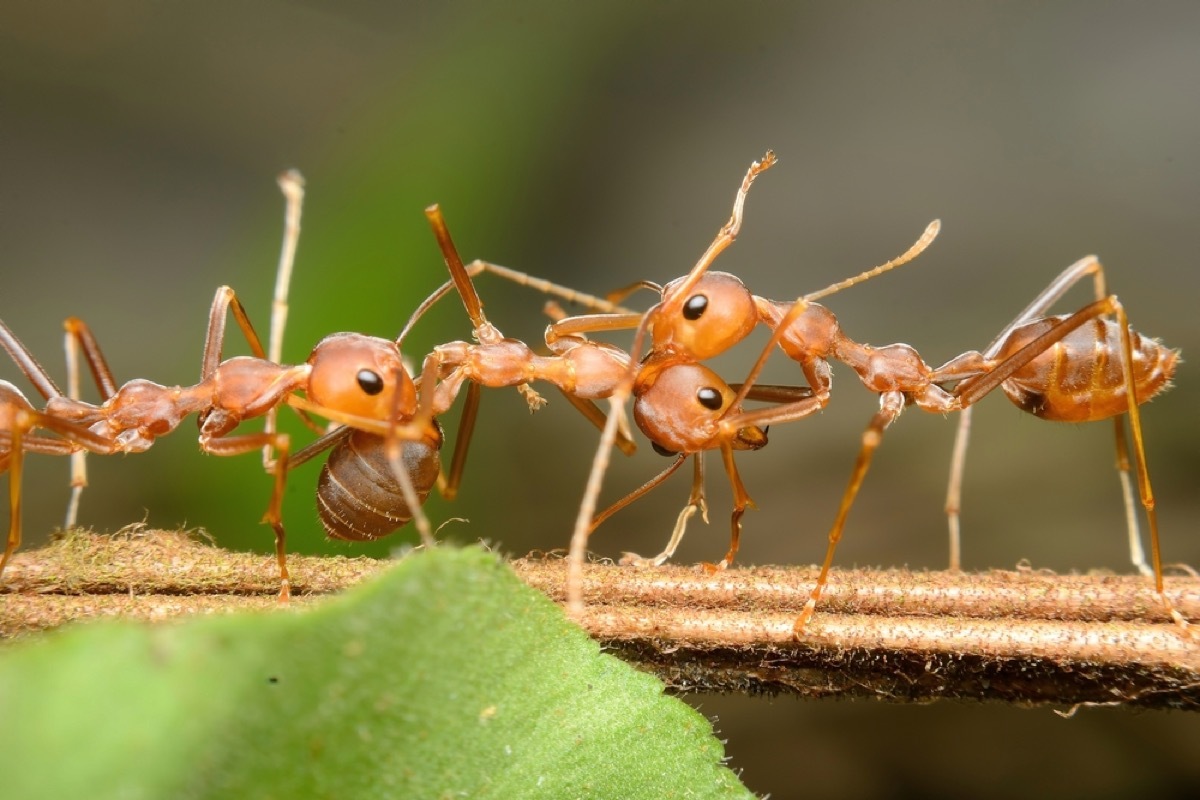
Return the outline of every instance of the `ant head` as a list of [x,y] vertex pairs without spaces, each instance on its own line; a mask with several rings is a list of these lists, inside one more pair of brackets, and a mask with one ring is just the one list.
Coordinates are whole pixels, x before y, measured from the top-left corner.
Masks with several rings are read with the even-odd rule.
[[[637,425],[652,442],[656,451],[664,455],[699,452],[720,447],[720,422],[727,415],[741,410],[731,407],[737,395],[728,384],[709,368],[698,364],[673,364],[658,370],[642,370],[650,375],[635,386],[634,418]],[[756,426],[738,430],[730,443],[734,449],[758,449],[766,444],[766,431]]]
[[393,341],[352,333],[332,334],[317,343],[308,360],[311,370],[307,394],[314,403],[349,414],[384,421],[388,421],[395,412],[401,420],[409,419],[416,414],[416,393],[413,382],[402,362],[399,349]]
[[752,295],[740,279],[730,273],[707,272],[697,280],[689,282],[685,276],[664,286],[663,299],[654,315],[652,335],[654,351],[682,353],[695,360],[704,360],[725,351],[740,341],[753,330],[758,321],[758,313]]

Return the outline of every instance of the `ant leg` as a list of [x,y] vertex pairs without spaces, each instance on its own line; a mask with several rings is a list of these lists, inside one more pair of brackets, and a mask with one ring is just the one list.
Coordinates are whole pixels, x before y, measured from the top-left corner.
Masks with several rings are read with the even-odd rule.
[[[78,354],[76,348],[81,348],[103,400],[107,400],[117,391],[111,372],[95,339],[86,325],[76,318],[68,318],[64,323],[66,330],[66,359],[68,368],[69,394],[65,396],[40,364],[4,323],[0,321],[0,345],[47,402],[66,398],[77,404],[80,393],[78,375]],[[86,483],[86,470],[81,449],[70,448],[61,450],[44,450],[43,452],[71,453],[71,496],[68,504],[65,527],[70,528],[75,524],[80,495]],[[105,441],[64,422],[64,435],[73,440],[80,440],[84,447]]]
[[439,490],[444,499],[451,500],[456,498],[465,464],[470,442],[474,431],[481,394],[481,388],[479,384],[472,382],[468,384],[466,397],[459,421],[450,468],[444,481],[439,481]]
[[12,555],[20,545],[22,536],[21,521],[21,488],[24,450],[22,444],[23,429],[29,425],[24,412],[18,411],[13,415],[13,423],[10,435],[11,443],[7,461],[8,469],[10,473],[9,487],[10,522],[5,550],[0,560],[0,575],[2,575],[6,565]]
[[724,440],[721,446],[722,460],[733,490],[734,504],[734,509],[731,515],[731,535],[729,548],[723,559],[716,564],[704,564],[705,569],[712,572],[726,569],[733,561],[740,546],[741,519],[746,509],[756,507],[745,488],[737,470],[732,447],[728,440]]
[[[639,499],[661,484],[678,470],[689,456],[685,453],[678,453],[671,464],[644,484],[617,501],[591,520],[587,533],[588,537],[611,516]],[[644,559],[632,553],[624,553],[620,561],[622,565],[647,566],[656,559]],[[666,557],[673,553],[674,547],[682,536],[677,522],[676,532],[672,537]],[[662,564],[660,559],[654,566]]]
[[[1155,505],[1146,463],[1134,373],[1132,335],[1124,308],[1113,294],[1092,303],[1049,328],[987,373],[964,381],[955,388],[954,393],[962,407],[970,406],[1074,330],[1091,320],[1111,314],[1116,316],[1119,333],[1125,397],[1132,435],[1140,498],[1146,514],[1150,531],[1151,555],[1155,591],[1162,605],[1171,618],[1189,637],[1196,638],[1187,620],[1178,612],[1165,594]],[[1118,441],[1118,456],[1123,438]]]
[[12,360],[29,381],[46,400],[65,396],[49,376],[47,372],[24,345],[2,321],[0,321],[0,347],[6,351]]
[[[117,391],[116,384],[106,360],[90,328],[81,319],[70,317],[64,321],[65,332],[64,345],[68,375],[68,398],[78,402],[81,398],[81,389],[79,377],[79,356],[81,351],[100,393],[102,403],[112,397]],[[86,450],[80,449],[70,454],[71,478],[70,483],[71,491],[64,523],[64,529],[73,528],[76,524],[82,492],[87,485]]]
[[280,605],[288,604],[290,597],[290,576],[286,559],[286,534],[282,519],[282,500],[285,492],[290,438],[288,434],[263,432],[232,436],[201,436],[200,444],[203,451],[217,456],[231,456],[252,452],[268,446],[278,453],[273,465],[274,483],[272,496],[262,520],[273,528],[275,536],[275,550],[280,576],[280,588],[278,599]]
[[1131,475],[1131,467],[1124,423],[1120,416],[1114,419],[1114,435],[1116,446],[1116,457],[1115,464],[1120,482],[1126,518],[1131,562],[1140,574],[1149,577],[1154,575],[1152,568],[1147,564],[1141,538]]
[[[650,280],[640,280],[633,283],[609,292],[606,296],[606,300],[611,303],[616,303],[621,302],[639,291],[648,290],[656,293],[661,296],[662,290],[662,286]],[[618,307],[612,310],[618,313],[626,310]]]
[[[629,552],[623,553],[619,564],[640,567],[658,567],[673,557],[686,532],[687,523],[698,511],[706,524],[708,523],[708,513],[704,485],[704,453],[697,453],[692,456],[694,464],[694,474],[688,502],[680,512],[678,516],[668,543],[661,553],[651,558],[642,557],[635,553]],[[673,464],[671,472],[676,468]]]
[[588,532],[589,536],[609,518],[642,497],[661,484],[678,470],[690,455],[681,453],[676,455],[672,462],[658,474],[633,491],[614,503],[594,518]]
[[640,325],[644,317],[643,313],[632,312],[623,314],[596,314],[571,316],[556,321],[546,328],[545,343],[553,350],[561,339],[591,333],[633,329]]
[[[1156,510],[1145,454],[1139,406],[1134,383],[1132,338],[1128,321],[1123,306],[1113,298],[1117,321],[1121,334],[1121,354],[1125,380],[1125,387],[1140,498],[1147,517],[1150,539],[1155,590],[1162,605],[1173,621],[1193,640],[1199,638],[1189,623],[1174,606],[1165,593]],[[1123,435],[1118,441],[1119,452],[1124,440]]]
[[[471,322],[474,336],[480,344],[497,344],[504,340],[503,334],[487,320],[483,312],[483,304],[454,244],[439,206],[435,204],[425,209],[425,213],[441,249],[445,263]],[[527,383],[521,383],[516,388],[526,400],[532,412],[536,410],[547,402]],[[427,304],[422,304],[417,313],[422,313]]]
[[[326,433],[289,457],[288,466],[289,471],[336,446],[350,436],[355,429],[347,425],[340,425]],[[308,413],[297,408],[297,412]]]
[[[603,430],[606,423],[606,415],[593,401],[582,398],[560,389],[562,396],[599,430]],[[637,446],[629,430],[618,430],[615,443],[625,456],[631,456],[636,452]]]
[[[34,410],[16,390],[0,380],[0,415],[5,427],[0,430],[0,472],[10,471],[9,493],[10,521],[5,549],[0,559],[0,576],[12,555],[20,545],[22,537],[22,510],[21,495],[24,454],[30,452],[57,455],[68,455],[83,447],[104,453],[114,452],[111,443],[88,429]],[[44,428],[60,434],[63,438],[41,436],[30,434],[35,428]]]
[[882,393],[880,397],[881,404],[879,412],[875,414],[863,435],[859,454],[847,488],[843,495],[837,516],[829,533],[827,551],[815,585],[805,605],[793,626],[793,635],[799,639],[812,615],[825,587],[836,547],[842,536],[846,519],[871,463],[875,451],[881,442],[884,431],[902,412],[905,402],[903,393],[896,391]]
[[[472,279],[485,272],[493,274],[518,285],[527,287],[553,297],[607,314],[634,314],[632,310],[618,305],[619,299],[605,299],[583,292],[503,266],[480,260],[476,260],[465,266],[466,275]],[[418,321],[438,302],[457,288],[457,282],[451,279],[439,287],[422,302],[409,318],[396,341],[401,344]],[[562,317],[568,316],[563,312]]]
[[968,446],[973,407],[967,407],[961,411],[952,451],[950,470],[944,509],[947,516],[949,539],[949,571],[958,573],[961,569],[961,539],[960,522],[962,479],[964,474],[966,453]]
[[[592,400],[579,397],[559,387],[561,395],[580,413],[600,430],[603,430],[607,417]],[[589,346],[585,335],[578,334],[573,336],[556,339],[553,345],[548,345],[556,355],[565,355],[576,346]],[[636,451],[636,444],[627,426],[618,431],[616,446],[627,456],[632,456]],[[569,317],[554,300],[548,300],[544,307],[544,313],[556,323]]]
[[[423,436],[430,432],[440,439],[440,432],[434,420],[434,408],[436,380],[421,380],[418,399],[418,412],[413,419],[405,423],[400,422],[400,394],[396,395],[385,438],[385,451],[393,473],[401,490],[401,494],[412,515],[412,519],[425,547],[431,549],[437,544],[429,521],[423,510],[421,499],[414,486],[410,474],[403,461],[404,437]],[[460,420],[460,438],[465,425],[467,440],[473,430],[478,404],[478,397],[472,402],[468,401],[469,408],[464,408],[464,420]],[[423,362],[422,377],[436,375],[438,359],[435,354],[429,354]],[[457,492],[458,476],[451,475],[455,482],[452,491]],[[465,459],[467,445],[463,444],[462,458]]]
[[620,418],[625,414],[625,403],[630,396],[632,381],[625,381],[630,385],[621,387],[609,397],[609,413],[593,461],[576,519],[569,547],[566,589],[568,614],[578,616],[583,612],[582,572],[586,556],[588,539],[591,531],[595,509],[603,478],[608,466],[612,448],[616,438]]
[[[1009,335],[1017,328],[1045,314],[1051,306],[1079,281],[1091,275],[1096,301],[1107,297],[1106,283],[1102,265],[1095,256],[1087,256],[1069,266],[1035,297],[1033,301],[1002,329],[983,352],[984,359],[995,359]],[[953,571],[959,570],[961,565],[961,547],[960,524],[962,486],[972,415],[968,407],[963,412],[957,428],[952,453],[945,505],[947,517],[950,548],[949,568]],[[1117,433],[1117,468],[1125,503],[1127,526],[1129,532],[1131,559],[1142,574],[1149,574],[1142,552],[1127,457],[1123,456],[1123,429],[1119,419],[1116,423]]]
[[611,293],[605,298],[583,292],[503,266],[479,260],[476,260],[466,267],[472,277],[485,272],[489,272],[518,285],[533,289],[549,296],[556,297],[570,303],[604,313],[619,314],[632,313],[630,309],[625,308],[619,305],[620,300],[637,289],[646,287],[647,282],[640,282],[627,290]]

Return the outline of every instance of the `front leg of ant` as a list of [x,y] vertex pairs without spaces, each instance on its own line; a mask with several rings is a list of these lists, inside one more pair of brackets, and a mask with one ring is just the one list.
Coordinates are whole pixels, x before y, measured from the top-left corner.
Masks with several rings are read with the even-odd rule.
[[716,564],[703,564],[704,569],[711,574],[726,569],[732,564],[740,545],[741,519],[747,508],[754,508],[755,504],[746,490],[736,467],[732,444],[728,441],[723,441],[721,445],[722,460],[733,490],[734,509],[731,515],[731,535],[729,548],[723,559]]
[[805,605],[793,626],[793,636],[798,639],[803,635],[806,625],[812,616],[826,584],[836,548],[842,536],[847,517],[871,463],[875,451],[881,442],[884,430],[902,413],[905,402],[905,395],[898,391],[883,393],[880,398],[880,410],[875,414],[863,435],[859,454],[847,488],[843,495],[837,516],[829,533],[826,555],[816,582]]
[[[623,553],[619,563],[623,565],[638,567],[658,567],[673,557],[686,532],[688,522],[698,511],[707,525],[708,517],[704,483],[703,452],[691,455],[694,463],[694,473],[690,496],[687,504],[679,513],[668,543],[661,553],[651,558],[642,557],[635,553],[629,552]],[[672,466],[671,473],[676,468]]]
[[562,340],[583,340],[583,334],[635,329],[640,325],[645,315],[640,313],[602,314],[579,315],[563,318],[552,323],[547,327],[544,337],[545,343],[553,352],[559,352],[562,346],[558,343]]
[[[737,440],[739,430],[752,427],[765,427],[800,420],[824,409],[829,403],[830,395],[827,389],[813,393],[806,387],[768,387],[762,399],[770,400],[774,397],[781,397],[791,393],[802,398],[791,402],[786,402],[776,406],[761,408],[728,415],[721,420],[719,437],[725,441]],[[754,395],[753,387],[742,387],[747,395]]]
[[278,600],[280,605],[288,604],[290,597],[290,577],[286,560],[286,534],[282,519],[282,501],[285,489],[290,438],[288,434],[264,432],[234,436],[202,435],[199,443],[203,451],[214,455],[227,456],[238,455],[255,451],[268,445],[278,453],[274,467],[274,486],[272,496],[261,522],[272,525],[275,535],[275,548],[280,577],[280,589]]

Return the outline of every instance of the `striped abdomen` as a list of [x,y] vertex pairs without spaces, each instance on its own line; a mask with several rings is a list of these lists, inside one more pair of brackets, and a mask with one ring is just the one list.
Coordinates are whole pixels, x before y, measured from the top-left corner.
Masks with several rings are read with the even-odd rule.
[[[1076,329],[1018,371],[1001,385],[1014,404],[1034,415],[1049,420],[1078,422],[1105,419],[1128,411],[1125,379],[1122,368],[1121,337],[1117,321],[1097,317]],[[1177,364],[1179,352],[1130,330],[1133,366],[1133,381],[1137,403],[1144,403],[1168,386]],[[1014,330],[996,358],[999,362],[1067,317],[1059,316],[1036,320]]]
[[[321,522],[331,537],[345,540],[366,541],[387,536],[412,519],[412,511],[404,501],[399,483],[386,456],[385,439],[380,436],[356,430],[333,449],[321,472],[317,487],[318,511]],[[403,442],[402,462],[422,503],[436,482],[440,469],[439,449],[424,442]]]

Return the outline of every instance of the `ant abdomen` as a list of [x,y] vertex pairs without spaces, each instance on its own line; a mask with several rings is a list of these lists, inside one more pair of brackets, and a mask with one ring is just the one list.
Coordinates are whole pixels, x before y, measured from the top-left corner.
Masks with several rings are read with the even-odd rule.
[[[1002,388],[1011,401],[1023,410],[1046,420],[1079,422],[1099,420],[1125,413],[1129,410],[1122,364],[1122,345],[1119,324],[1112,319],[1096,318],[1069,334],[1003,382]],[[1168,386],[1176,368],[1179,352],[1143,335],[1130,329],[1133,370],[1132,380],[1139,405],[1146,402]],[[1067,317],[1059,316],[1036,320],[1013,330],[996,359],[1002,361]]]
[[[356,429],[333,450],[322,469],[317,485],[318,515],[329,536],[342,540],[369,541],[389,535],[408,522],[414,514],[404,501],[401,488],[388,459],[386,438]],[[441,468],[438,447],[424,441],[404,441],[402,445],[402,463],[422,503],[436,483]]]

